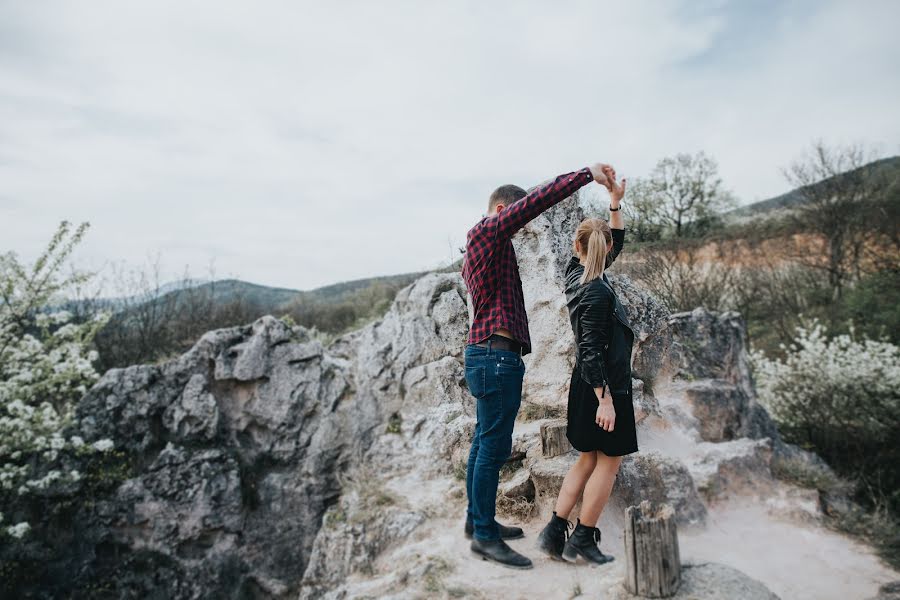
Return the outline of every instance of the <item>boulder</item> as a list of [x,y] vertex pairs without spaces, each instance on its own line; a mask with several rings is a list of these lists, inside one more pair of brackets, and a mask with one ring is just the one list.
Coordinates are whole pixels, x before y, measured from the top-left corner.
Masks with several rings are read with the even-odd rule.
[[564,478],[573,464],[577,461],[577,453],[573,452],[551,458],[545,458],[539,459],[529,466],[530,478],[533,483],[535,491],[535,503],[540,514],[545,515],[550,513],[555,503]]
[[680,461],[656,451],[644,451],[624,457],[612,493],[612,499],[621,508],[639,504],[645,499],[656,505],[669,504],[674,508],[677,523],[681,525],[701,524],[705,522],[707,511],[694,483],[693,477],[687,467]]
[[877,595],[868,600],[900,600],[900,580],[887,583],[881,585]]
[[[763,584],[738,570],[723,564],[715,563],[694,564],[683,565],[681,586],[675,595],[670,597],[674,600],[719,600],[723,599],[758,600],[779,600],[779,597],[772,592]],[[614,600],[636,600],[640,597],[628,593],[623,586],[617,586],[610,590],[609,599]]]
[[536,490],[529,471],[525,469],[520,469],[511,477],[507,480],[500,483],[498,490],[500,494],[509,498],[518,498],[529,501],[534,501]]
[[[777,429],[767,412],[758,402],[751,373],[745,323],[737,312],[712,313],[701,307],[689,312],[673,314],[668,321],[671,343],[665,358],[665,369],[674,379],[686,381],[709,380],[718,382],[697,390],[697,404],[711,406],[717,403],[724,403],[726,407],[714,409],[718,421],[729,420],[725,413],[729,407],[740,412],[729,418],[737,428],[728,433],[733,437],[772,438],[778,437]],[[734,385],[737,391],[726,389],[725,384]],[[699,406],[700,413],[710,409]]]
[[701,438],[706,441],[715,442],[734,440],[742,428],[742,418],[746,413],[747,399],[742,390],[735,385],[722,380],[712,379],[705,379],[692,382],[685,388],[686,399],[693,415],[699,422]]

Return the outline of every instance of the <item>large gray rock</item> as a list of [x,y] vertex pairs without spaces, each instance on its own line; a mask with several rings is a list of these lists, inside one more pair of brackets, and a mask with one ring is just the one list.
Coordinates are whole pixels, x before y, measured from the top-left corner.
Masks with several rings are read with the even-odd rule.
[[900,600],[900,580],[898,580],[881,585],[879,589],[878,595],[871,598],[868,600]]
[[735,439],[743,428],[742,418],[747,412],[747,398],[741,389],[733,384],[718,379],[703,379],[690,383],[685,390],[686,399],[694,417],[699,421],[701,438],[706,441],[717,442],[727,441]]
[[[323,513],[341,491],[335,473],[371,435],[371,424],[380,412],[372,400],[352,393],[353,381],[347,368],[328,356],[317,341],[298,342],[290,326],[266,316],[249,326],[209,332],[184,356],[160,366],[141,366],[107,372],[79,406],[80,428],[88,439],[107,437],[145,467],[121,485],[105,509],[102,542],[121,553],[151,550],[158,560],[175,566],[178,574],[165,582],[171,597],[204,597],[232,578],[237,586],[281,594],[299,586]],[[134,586],[126,583],[119,592],[125,594]]]
[[701,524],[705,522],[707,511],[689,470],[682,462],[656,451],[650,451],[629,455],[623,459],[614,488],[612,499],[622,508],[634,505],[639,505],[641,501],[648,500],[657,505],[668,503],[675,509],[676,520],[680,524]]
[[715,421],[704,432],[714,438],[731,439],[738,437],[778,437],[777,429],[767,412],[758,402],[751,372],[745,323],[737,312],[713,313],[698,307],[695,311],[673,314],[668,320],[671,342],[665,358],[666,370],[676,379],[691,381],[711,380],[696,386],[691,403],[700,418],[712,417]]
[[[676,594],[670,597],[674,600],[722,600],[726,599],[755,600],[779,600],[778,596],[769,590],[765,585],[734,568],[718,563],[705,563],[694,565],[684,565],[682,571],[682,582]],[[622,587],[611,589],[609,598],[613,600],[636,600],[639,598],[629,593]]]
[[[468,445],[473,425],[474,404],[466,389],[461,359],[467,326],[464,290],[459,274],[431,274],[401,291],[383,320],[341,338],[326,348],[304,331],[267,316],[250,325],[208,332],[184,355],[166,363],[110,370],[79,404],[77,426],[88,441],[108,436],[135,467],[135,472],[79,519],[86,548],[72,558],[72,572],[104,574],[116,595],[142,595],[159,573],[165,572],[157,592],[172,598],[206,597],[289,596],[325,588],[370,560],[388,540],[408,534],[424,518],[413,509],[380,506],[362,528],[355,522],[321,530],[325,512],[339,500],[346,506],[356,502],[341,478],[348,468],[369,465],[379,480],[414,469],[437,476],[451,472],[453,451]],[[124,564],[139,556],[147,575],[109,576],[110,556]]]

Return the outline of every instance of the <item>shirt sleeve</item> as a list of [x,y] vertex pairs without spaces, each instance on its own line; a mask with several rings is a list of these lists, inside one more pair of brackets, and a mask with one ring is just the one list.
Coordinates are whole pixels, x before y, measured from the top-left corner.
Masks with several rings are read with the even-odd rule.
[[530,221],[549,208],[570,196],[577,190],[591,182],[593,178],[589,168],[586,167],[578,171],[561,175],[550,182],[534,189],[524,197],[506,207],[498,213],[485,218],[480,225],[479,234],[484,235],[493,232],[498,241],[510,238]]

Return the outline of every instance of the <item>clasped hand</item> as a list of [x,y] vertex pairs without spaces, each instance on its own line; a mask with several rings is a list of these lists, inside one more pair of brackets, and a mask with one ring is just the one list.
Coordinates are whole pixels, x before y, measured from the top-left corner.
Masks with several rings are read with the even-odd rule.
[[590,167],[591,174],[596,182],[606,187],[610,194],[612,203],[617,206],[624,196],[626,188],[626,179],[623,178],[620,183],[616,179],[616,174],[615,170],[611,165],[603,163],[598,163]]

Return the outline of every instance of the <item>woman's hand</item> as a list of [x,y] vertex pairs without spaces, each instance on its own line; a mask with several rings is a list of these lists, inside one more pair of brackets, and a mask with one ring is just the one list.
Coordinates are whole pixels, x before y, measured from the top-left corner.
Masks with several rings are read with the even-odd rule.
[[599,403],[595,418],[595,422],[604,430],[610,432],[614,430],[616,415],[614,407],[608,389],[605,389],[603,397],[599,397]]
[[616,179],[616,174],[614,168],[609,166],[604,169],[604,175],[606,176],[608,183],[607,188],[609,191],[611,198],[611,205],[614,209],[618,207],[625,194],[626,188],[626,179],[623,178],[620,183]]

